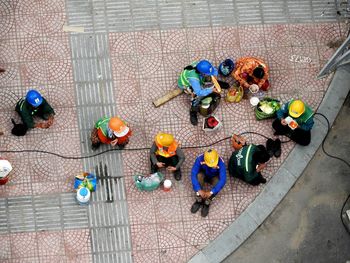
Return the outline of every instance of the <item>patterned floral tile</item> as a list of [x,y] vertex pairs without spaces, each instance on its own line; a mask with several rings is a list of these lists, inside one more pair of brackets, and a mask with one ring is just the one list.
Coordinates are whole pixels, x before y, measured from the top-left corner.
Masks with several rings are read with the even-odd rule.
[[136,50],[137,54],[142,55],[148,54],[161,53],[162,51],[161,40],[159,31],[150,31],[146,32],[145,31],[141,32],[135,32],[134,34],[136,46]]
[[265,46],[265,42],[264,29],[262,25],[247,25],[243,26],[239,26],[238,28],[240,44],[241,47],[249,48],[258,47],[263,47]]
[[157,231],[159,246],[160,249],[177,248],[184,247],[186,243],[184,236],[184,230],[183,223],[181,222],[177,222],[175,223],[158,223],[157,226]]
[[289,37],[289,26],[287,25],[264,25],[264,34],[267,48],[268,47],[285,47],[283,48],[290,46]]
[[211,232],[210,228],[210,224],[208,220],[202,220],[198,221],[193,220],[189,221],[183,221],[184,224],[185,240],[188,247],[190,245],[195,247],[196,248],[201,248],[209,243]]
[[152,224],[156,223],[156,208],[152,198],[147,198],[149,199],[138,199],[128,200],[128,208],[130,223],[131,225],[146,224]]
[[160,254],[158,249],[152,249],[150,250],[133,250],[132,254],[133,262],[138,263],[159,263],[160,261]]
[[164,53],[182,52],[186,53],[188,49],[188,47],[186,35],[186,31],[185,29],[181,29],[179,30],[167,30],[161,31],[161,33],[162,49]]
[[157,224],[158,223],[162,225],[165,223],[172,222],[181,222],[182,220],[181,205],[181,199],[179,198],[160,198],[154,200],[154,205]]
[[0,236],[2,243],[2,248],[0,252],[0,260],[1,262],[5,262],[11,258],[11,242],[10,235],[8,234],[1,234]]
[[294,25],[289,25],[289,40],[292,46],[295,47],[316,46],[317,42],[316,41],[316,32],[315,28],[313,24],[292,24]]
[[170,247],[172,248],[160,249],[160,262],[165,263],[174,262],[183,263],[188,262],[188,258],[189,259],[186,254],[186,247],[175,247],[177,248]]
[[158,249],[159,245],[159,242],[157,236],[157,231],[158,225],[154,224],[142,224],[138,225],[132,225],[131,228],[131,234],[132,244],[133,250],[140,251],[138,250],[153,249]]
[[60,231],[42,231],[44,232],[37,233],[38,245],[39,255],[42,256],[59,256],[64,254],[63,239],[63,233]]
[[11,234],[11,258],[18,258],[33,257],[37,257],[38,255],[38,242],[37,233],[33,232],[31,233],[21,233]]
[[186,31],[187,38],[189,50],[190,51],[197,53],[199,51],[212,49],[214,45],[212,31],[210,28],[188,28]]
[[63,239],[65,251],[65,255],[69,258],[75,257],[78,255],[86,255],[91,253],[91,241],[90,233],[88,229],[82,229],[78,230],[65,230],[63,233]]
[[324,23],[320,24],[316,24],[315,27],[317,42],[319,46],[328,46],[333,42],[337,40],[341,39],[341,29],[339,24],[337,23]]

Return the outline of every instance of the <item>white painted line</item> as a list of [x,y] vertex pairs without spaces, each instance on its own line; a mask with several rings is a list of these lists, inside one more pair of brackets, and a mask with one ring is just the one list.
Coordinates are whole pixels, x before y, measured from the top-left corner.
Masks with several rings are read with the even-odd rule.
[[78,32],[83,33],[84,31],[84,27],[70,26],[68,26],[64,25],[62,29],[63,31],[68,32]]

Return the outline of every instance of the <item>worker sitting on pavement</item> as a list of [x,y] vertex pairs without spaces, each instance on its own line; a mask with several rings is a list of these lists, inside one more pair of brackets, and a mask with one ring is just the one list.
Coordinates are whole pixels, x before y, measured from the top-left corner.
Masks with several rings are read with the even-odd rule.
[[259,185],[260,183],[265,184],[267,180],[262,176],[261,171],[266,167],[266,163],[270,158],[270,157],[264,145],[258,145],[251,144],[243,146],[240,150],[234,151],[231,156],[229,160],[228,166],[229,174],[234,177],[236,177],[252,185]]
[[269,69],[266,63],[261,60],[257,58],[251,57],[245,57],[238,59],[236,63],[235,68],[232,74],[233,78],[238,81],[243,88],[248,89],[252,84],[256,84],[261,90],[266,91],[269,87],[269,83],[268,79],[269,73]]
[[[200,60],[202,61],[192,63],[192,64],[184,68],[178,79],[178,87],[186,93],[191,95],[190,121],[194,125],[198,125],[198,118],[197,114],[200,109],[201,100],[211,97],[210,108],[211,109],[207,111],[213,112],[218,105],[221,97],[217,88],[213,84],[211,77],[215,77],[218,75],[218,71],[209,61],[205,60]],[[222,88],[227,88],[230,86],[224,82],[218,81],[218,82]]]
[[[50,105],[46,100],[38,91],[34,90],[29,90],[24,98],[21,98],[17,103],[15,108],[16,112],[18,112],[21,117],[23,123],[27,129],[34,128],[41,128],[45,129],[50,127],[53,123],[55,113],[53,109]],[[38,116],[46,121],[35,123],[34,120],[34,116]]]
[[[201,215],[203,217],[207,217],[209,210],[209,206],[214,198],[221,190],[224,186],[226,182],[226,168],[224,162],[216,150],[212,149],[208,149],[205,153],[198,156],[192,168],[191,177],[193,188],[196,194],[196,199],[195,203],[191,206],[191,212],[196,213],[202,206]],[[204,182],[210,183],[212,187],[209,191],[204,190]]]
[[173,172],[175,180],[179,181],[181,178],[181,170],[180,168],[183,163],[185,159],[185,155],[179,146],[177,141],[174,139],[173,135],[164,133],[158,133],[155,138],[155,140],[150,150],[151,168],[151,173],[154,173],[158,171],[158,169],[166,167],[168,171]]
[[98,120],[95,125],[91,133],[91,140],[93,149],[97,149],[101,144],[109,144],[113,146],[117,145],[119,148],[123,148],[129,143],[129,138],[132,134],[131,130],[124,121],[117,117],[106,117]]
[[311,139],[311,130],[314,124],[313,115],[314,114],[311,108],[302,101],[300,100],[293,100],[292,100],[283,105],[277,112],[277,117],[273,122],[272,126],[275,130],[274,135],[285,135],[297,143],[301,145],[306,146],[310,143]]

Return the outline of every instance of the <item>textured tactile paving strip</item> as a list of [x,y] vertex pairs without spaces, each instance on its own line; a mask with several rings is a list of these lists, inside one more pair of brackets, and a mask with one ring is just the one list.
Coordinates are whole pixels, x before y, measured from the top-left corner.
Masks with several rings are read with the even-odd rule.
[[48,195],[26,196],[6,198],[2,198],[0,201],[1,206],[0,227],[0,233],[12,233],[21,232],[61,230],[87,228],[88,226],[88,214],[87,207],[83,206],[77,206],[74,193],[66,193],[55,196]]
[[[94,171],[99,178],[100,183],[98,191],[92,195],[92,199],[88,208],[89,218],[89,224],[92,246],[92,256],[94,262],[131,262],[131,243],[128,216],[127,201],[126,203],[124,182],[122,176],[122,167],[121,154],[117,151],[106,154],[89,159],[85,159],[83,162],[84,169],[88,171]],[[82,143],[81,148],[82,154],[89,155],[100,152],[106,148],[104,145],[98,151],[92,152],[89,138],[91,130],[97,120],[104,116],[114,116],[116,110],[108,43],[106,34],[80,34],[82,35],[71,35],[71,43],[75,88],[77,100],[78,124]],[[99,17],[95,14],[95,23]],[[99,22],[95,28],[98,31]]]
[[121,0],[117,1],[113,0],[67,0],[67,8],[69,16],[68,23],[73,26],[83,26],[86,32],[113,32],[134,31],[158,29],[167,29],[195,27],[216,26],[226,26],[249,24],[294,23],[334,21],[336,16],[334,3],[320,0],[303,0],[299,1],[289,0],[254,0],[250,1],[242,0],[228,1],[230,0],[192,0],[188,1],[180,0],[169,1],[163,0],[137,0],[131,1]]

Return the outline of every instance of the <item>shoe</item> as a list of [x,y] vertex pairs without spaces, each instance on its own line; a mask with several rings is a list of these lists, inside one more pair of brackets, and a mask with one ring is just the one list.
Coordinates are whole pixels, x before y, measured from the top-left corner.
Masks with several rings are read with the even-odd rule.
[[273,149],[273,155],[277,158],[281,156],[281,143],[280,139],[276,139],[274,142]]
[[208,215],[209,211],[209,205],[205,204],[203,204],[203,206],[201,210],[201,215],[202,217],[206,217]]
[[190,121],[192,125],[197,126],[198,124],[198,119],[197,112],[190,112]]
[[93,151],[97,150],[100,146],[102,144],[99,143],[95,143],[97,144],[92,144],[91,146]]
[[263,184],[265,184],[266,183],[266,179],[264,178],[262,178],[260,182]]
[[180,181],[182,176],[181,171],[182,170],[178,170],[174,172],[174,177],[176,181]]
[[270,137],[266,142],[266,149],[270,157],[272,157],[274,154],[274,147],[275,143]]
[[196,201],[192,206],[190,211],[192,212],[190,213],[196,213],[202,206],[202,202],[198,202]]

